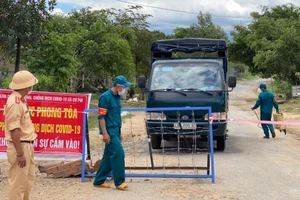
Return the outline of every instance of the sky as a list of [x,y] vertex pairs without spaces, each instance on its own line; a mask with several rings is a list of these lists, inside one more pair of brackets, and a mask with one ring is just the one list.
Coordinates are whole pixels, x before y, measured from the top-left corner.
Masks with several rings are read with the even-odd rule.
[[[229,37],[230,31],[234,25],[240,24],[245,25],[251,22],[250,13],[254,11],[260,11],[260,6],[262,5],[271,7],[288,3],[292,3],[297,6],[300,6],[300,0],[205,0],[207,1],[201,0],[57,0],[57,5],[54,12],[63,13],[67,13],[73,10],[79,10],[80,8],[89,6],[93,9],[118,8],[126,8],[130,5],[134,4],[143,5],[143,9],[138,12],[142,13],[153,15],[147,20],[150,23],[149,30],[158,30],[167,34],[172,34],[174,29],[177,27],[188,27],[192,24],[197,22],[197,16],[200,11],[205,12],[209,12],[212,16],[213,23],[222,27],[228,35]],[[182,11],[180,12],[170,11],[175,10]],[[164,9],[158,9],[153,7],[158,7]],[[171,10],[164,10],[166,9],[171,9]]]

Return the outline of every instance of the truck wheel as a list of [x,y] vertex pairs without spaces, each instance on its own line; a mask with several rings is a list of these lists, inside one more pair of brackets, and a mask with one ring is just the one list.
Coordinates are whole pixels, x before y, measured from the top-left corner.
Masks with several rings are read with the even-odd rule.
[[225,136],[221,136],[216,138],[217,144],[217,150],[220,151],[224,151],[226,146],[225,140]]
[[161,135],[151,135],[151,144],[153,149],[160,149],[161,143]]

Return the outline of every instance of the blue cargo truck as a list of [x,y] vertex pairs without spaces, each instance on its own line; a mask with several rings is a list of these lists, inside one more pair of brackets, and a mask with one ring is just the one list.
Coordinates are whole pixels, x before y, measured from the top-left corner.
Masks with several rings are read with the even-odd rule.
[[[227,76],[228,66],[228,57],[226,41],[222,39],[213,39],[190,38],[186,39],[181,39],[161,40],[153,42],[151,46],[151,72],[147,81],[145,76],[138,77],[138,85],[146,94],[146,108],[169,107],[211,107],[215,119],[212,124],[213,130],[213,138],[216,142],[217,146],[217,150],[224,151],[225,147],[227,127],[228,99],[228,94],[236,85],[236,76]],[[161,140],[177,140],[179,135],[185,139],[196,135],[199,140],[207,140],[209,132],[207,126],[203,126],[203,122],[208,122],[208,116],[207,111],[196,111],[183,111],[147,112],[146,127],[147,133],[151,138],[151,145],[153,149],[157,149],[161,148]]]

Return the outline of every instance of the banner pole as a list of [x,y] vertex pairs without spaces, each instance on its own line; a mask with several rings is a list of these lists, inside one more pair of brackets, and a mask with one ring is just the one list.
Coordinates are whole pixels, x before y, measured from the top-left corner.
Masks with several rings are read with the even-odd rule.
[[85,180],[85,150],[86,134],[85,135],[86,127],[86,119],[87,115],[84,110],[83,117],[83,124],[82,139],[82,164],[81,168],[82,166],[81,171],[81,182],[84,182]]

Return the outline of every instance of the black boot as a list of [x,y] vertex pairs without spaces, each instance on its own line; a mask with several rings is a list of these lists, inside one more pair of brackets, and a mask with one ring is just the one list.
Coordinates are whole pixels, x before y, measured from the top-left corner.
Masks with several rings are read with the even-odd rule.
[[272,131],[271,134],[272,134],[272,138],[275,138],[276,136],[275,131]]

